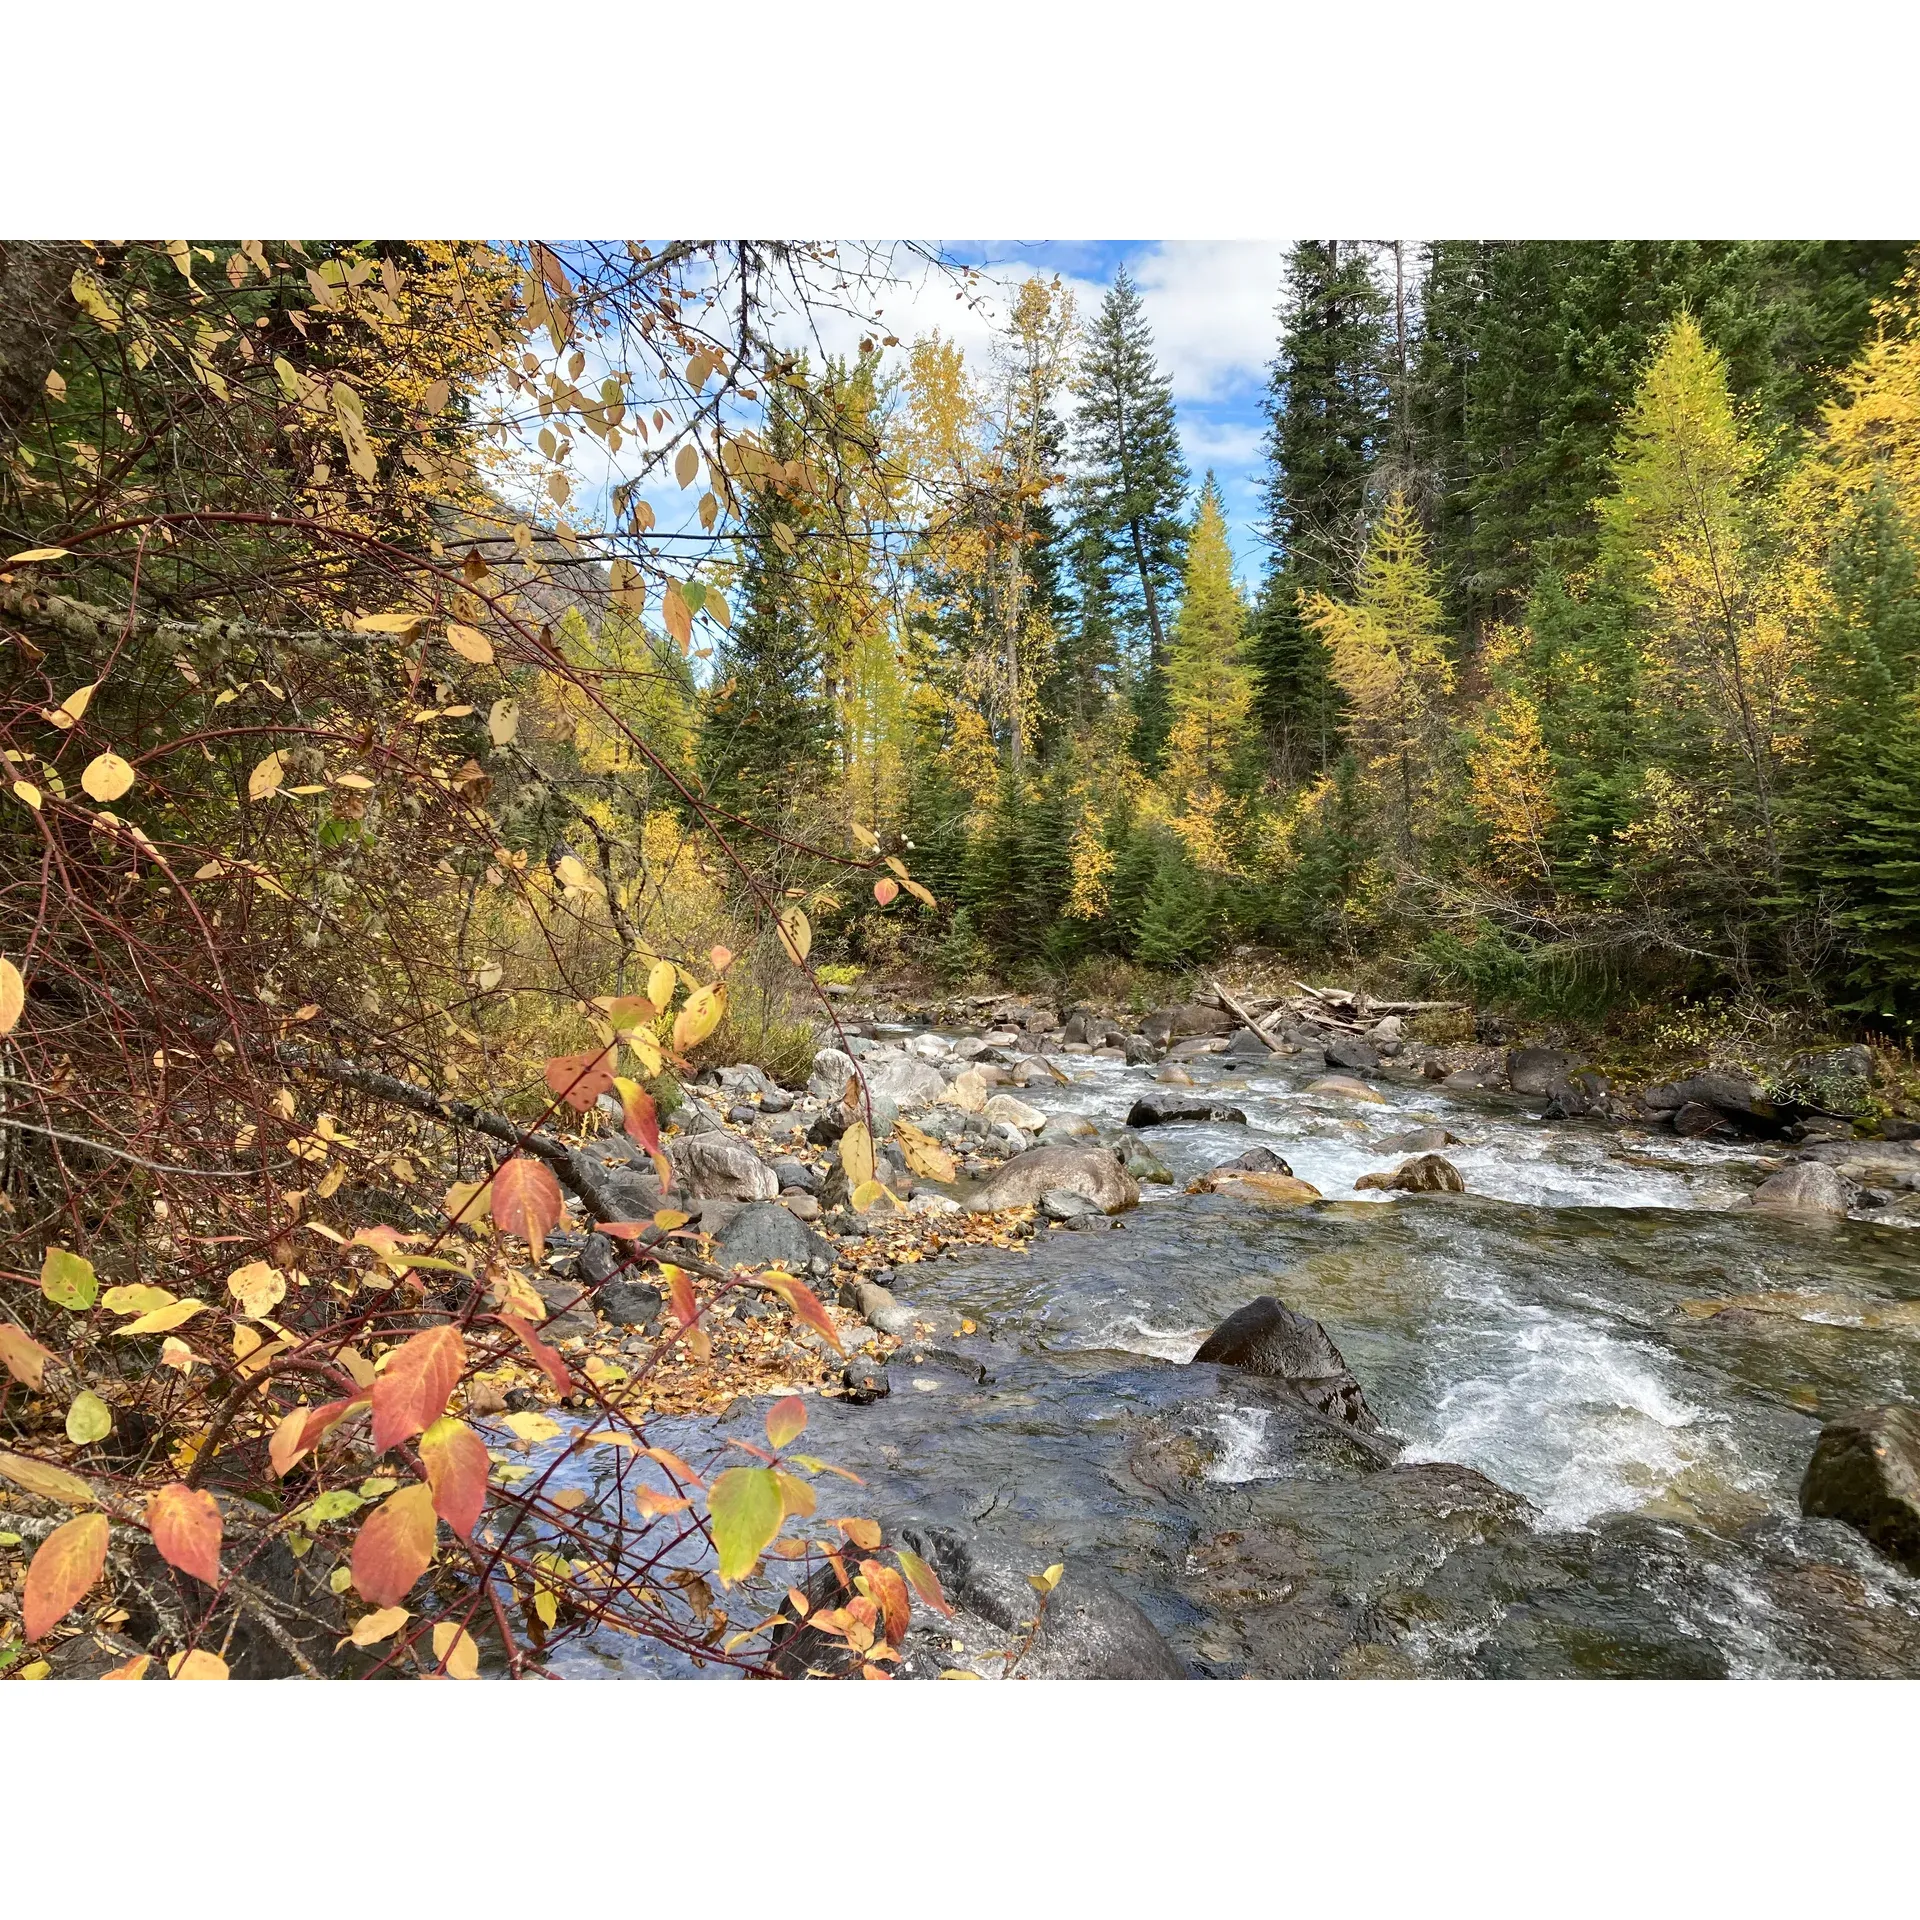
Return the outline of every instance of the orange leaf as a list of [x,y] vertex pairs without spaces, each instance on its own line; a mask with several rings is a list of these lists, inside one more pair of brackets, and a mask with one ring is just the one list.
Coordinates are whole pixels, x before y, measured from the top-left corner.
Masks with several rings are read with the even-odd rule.
[[465,1365],[464,1340],[450,1324],[428,1327],[411,1338],[391,1358],[372,1388],[372,1439],[376,1454],[424,1431],[441,1416]]
[[101,1675],[100,1679],[104,1681],[137,1681],[144,1677],[151,1663],[152,1656],[142,1653],[133,1656],[119,1666]]
[[502,1314],[495,1317],[512,1330],[547,1376],[558,1394],[565,1395],[573,1391],[574,1383],[564,1361],[556,1349],[542,1341],[528,1322],[517,1316]]
[[669,1450],[658,1447],[650,1447],[642,1450],[669,1470],[676,1479],[698,1487],[704,1487],[705,1481],[684,1460]]
[[861,1570],[868,1580],[870,1593],[882,1608],[886,1639],[897,1646],[903,1641],[909,1624],[910,1608],[906,1584],[899,1573],[876,1560],[866,1559],[861,1562]]
[[858,1547],[869,1552],[877,1550],[881,1542],[881,1528],[871,1519],[859,1517],[843,1517],[832,1522]]
[[542,1162],[518,1154],[501,1163],[492,1180],[491,1214],[497,1229],[525,1238],[534,1249],[537,1260],[543,1235],[557,1227],[564,1213],[560,1187],[552,1170]]
[[169,1679],[184,1681],[224,1681],[230,1678],[229,1667],[219,1656],[204,1648],[174,1654],[168,1661],[167,1671]]
[[454,1416],[443,1416],[427,1429],[420,1441],[420,1452],[428,1472],[435,1510],[462,1539],[470,1540],[485,1503],[490,1463],[484,1444],[471,1429]]
[[324,1404],[320,1407],[306,1412],[303,1426],[299,1430],[298,1444],[292,1449],[291,1460],[297,1460],[299,1456],[313,1447],[356,1406],[364,1404],[368,1396],[363,1395]]
[[918,1554],[904,1547],[896,1547],[893,1551],[914,1591],[927,1604],[945,1616],[951,1617],[954,1611],[947,1599],[935,1571]]
[[605,1047],[598,1050],[551,1058],[545,1065],[545,1082],[551,1092],[577,1113],[585,1113],[600,1095],[614,1090],[615,1081],[610,1062],[613,1048]]
[[40,1639],[78,1603],[98,1578],[104,1564],[109,1540],[109,1522],[103,1513],[89,1511],[63,1524],[46,1537],[29,1566],[23,1597],[25,1638],[29,1641]]
[[653,1519],[688,1509],[691,1505],[690,1499],[659,1494],[645,1488],[636,1489],[634,1497],[636,1506],[645,1517]]
[[798,1319],[814,1329],[838,1351],[845,1352],[837,1327],[820,1300],[805,1283],[793,1276],[775,1272],[762,1275],[762,1284],[780,1293],[788,1302]]
[[304,1452],[302,1440],[309,1410],[303,1407],[294,1409],[278,1422],[269,1443],[269,1462],[276,1477],[284,1478]]
[[184,1482],[174,1482],[160,1489],[149,1501],[146,1519],[156,1547],[167,1563],[216,1588],[220,1583],[219,1557],[224,1524],[217,1504],[210,1493],[188,1487]]
[[417,1482],[388,1496],[361,1526],[352,1550],[351,1569],[354,1588],[374,1607],[398,1606],[433,1560],[437,1522],[433,1488]]
[[13,1377],[34,1392],[41,1392],[45,1366],[57,1356],[10,1322],[0,1320],[0,1362]]
[[878,904],[884,907],[888,905],[898,896],[899,886],[893,879],[884,877],[874,883],[873,894]]
[[683,1328],[693,1327],[699,1316],[690,1278],[686,1272],[677,1266],[663,1263],[659,1271],[668,1284],[668,1306],[677,1324]]
[[765,1428],[770,1444],[777,1449],[783,1448],[805,1430],[808,1416],[803,1402],[798,1395],[790,1395],[775,1403],[765,1414]]

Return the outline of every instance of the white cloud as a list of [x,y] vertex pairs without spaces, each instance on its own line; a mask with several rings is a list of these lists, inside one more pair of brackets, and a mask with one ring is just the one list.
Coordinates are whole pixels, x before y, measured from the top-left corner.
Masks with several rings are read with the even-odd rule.
[[1287,241],[1162,242],[1128,264],[1141,289],[1162,364],[1170,373],[1177,402],[1207,402],[1262,381],[1275,349],[1278,331],[1277,309],[1284,253]]

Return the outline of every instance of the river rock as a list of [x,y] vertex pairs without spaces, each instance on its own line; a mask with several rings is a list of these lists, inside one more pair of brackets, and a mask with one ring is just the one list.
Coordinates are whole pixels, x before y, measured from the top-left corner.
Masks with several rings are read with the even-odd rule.
[[1778,1091],[1797,1103],[1831,1115],[1853,1118],[1865,1113],[1871,1103],[1874,1074],[1874,1056],[1868,1047],[1858,1044],[1799,1053],[1789,1060],[1779,1082]]
[[1774,1129],[1785,1116],[1751,1075],[1729,1069],[1711,1069],[1643,1090],[1642,1100],[1649,1107],[1683,1112],[1690,1103],[1709,1107],[1722,1115],[1735,1117],[1762,1131]]
[[541,1331],[551,1341],[593,1337],[599,1330],[592,1306],[580,1279],[535,1273],[531,1282],[545,1305],[546,1314]]
[[[666,1203],[658,1177],[650,1171],[618,1168],[594,1171],[593,1181],[598,1200],[607,1209],[606,1218],[627,1221],[647,1220]],[[676,1190],[682,1184],[676,1179]]]
[[763,1097],[778,1093],[776,1085],[763,1069],[753,1063],[738,1063],[710,1069],[714,1083],[729,1093],[738,1096]]
[[967,1113],[983,1114],[989,1095],[987,1082],[978,1067],[969,1067],[944,1087],[940,1096],[941,1100]]
[[1672,1126],[1675,1133],[1684,1137],[1702,1137],[1726,1126],[1726,1116],[1717,1108],[1703,1102],[1688,1100],[1673,1112]]
[[1509,1085],[1514,1093],[1532,1096],[1551,1096],[1580,1063],[1574,1055],[1557,1048],[1534,1045],[1514,1048],[1507,1053],[1506,1068]]
[[1220,1164],[1210,1170],[1208,1178],[1230,1175],[1241,1175],[1254,1173],[1292,1176],[1293,1170],[1288,1162],[1274,1150],[1263,1145],[1252,1148],[1230,1160]]
[[1261,1296],[1234,1311],[1214,1330],[1193,1357],[1194,1362],[1226,1366],[1263,1377],[1285,1381],[1321,1411],[1369,1433],[1380,1429],[1336,1344],[1317,1321],[1293,1311],[1273,1296]]
[[776,1199],[781,1184],[775,1174],[752,1150],[731,1135],[705,1133],[669,1139],[666,1150],[679,1186],[695,1197],[733,1199],[744,1201]]
[[1143,1128],[1179,1122],[1202,1122],[1213,1121],[1246,1124],[1246,1114],[1238,1108],[1201,1097],[1186,1097],[1174,1094],[1147,1094],[1136,1100],[1128,1113],[1126,1125],[1132,1128]]
[[780,1203],[798,1220],[806,1224],[819,1219],[822,1211],[819,1200],[812,1192],[804,1189],[783,1187],[780,1196]]
[[1365,1040],[1354,1036],[1341,1035],[1327,1042],[1324,1051],[1327,1063],[1356,1072],[1371,1072],[1380,1065],[1380,1055],[1377,1049]]
[[1850,1183],[1833,1167],[1814,1162],[1793,1165],[1765,1180],[1751,1195],[1750,1204],[1756,1211],[1844,1218],[1854,1201],[1854,1192]]
[[1053,1118],[1048,1120],[1048,1131],[1067,1138],[1089,1139],[1097,1137],[1098,1129],[1094,1122],[1084,1115],[1069,1115],[1062,1118]]
[[891,1099],[899,1110],[908,1110],[938,1100],[947,1092],[946,1076],[925,1058],[906,1055],[867,1070],[867,1084],[872,1097]]
[[1155,1010],[1142,1023],[1141,1036],[1156,1048],[1165,1048],[1174,1040],[1191,1036],[1224,1034],[1238,1023],[1218,1009],[1189,1003]]
[[816,1234],[809,1231],[788,1207],[772,1201],[744,1206],[718,1238],[714,1251],[715,1262],[725,1267],[778,1268],[797,1274],[828,1272],[833,1267],[833,1249]]
[[1467,1189],[1463,1176],[1453,1164],[1438,1153],[1427,1153],[1406,1161],[1391,1171],[1384,1170],[1363,1175],[1354,1182],[1356,1190],[1368,1189],[1431,1193],[1436,1192],[1464,1193]]
[[1800,1488],[1800,1506],[1807,1515],[1838,1518],[1864,1535],[1874,1546],[1916,1574],[1920,1574],[1920,1409],[1896,1403],[1847,1412],[1832,1419],[1822,1429]]
[[1049,1219],[1064,1222],[1071,1221],[1084,1215],[1094,1215],[1104,1220],[1107,1216],[1102,1208],[1094,1201],[1071,1189],[1056,1187],[1043,1191],[1038,1203],[1041,1212]]
[[770,1164],[782,1190],[798,1188],[809,1193],[818,1193],[819,1177],[808,1162],[793,1156],[783,1156],[774,1159]]
[[1062,1144],[1033,1148],[1004,1164],[971,1201],[974,1211],[988,1212],[1037,1203],[1048,1190],[1058,1188],[1079,1193],[1110,1214],[1138,1204],[1139,1188],[1111,1150]]
[[1271,1056],[1272,1050],[1261,1035],[1248,1028],[1243,1028],[1233,1035],[1226,1050],[1230,1057],[1263,1059]]
[[1334,1095],[1376,1104],[1386,1104],[1385,1095],[1348,1077],[1335,1075],[1316,1080],[1306,1089],[1307,1093]]
[[806,1090],[808,1097],[820,1102],[837,1105],[843,1098],[848,1081],[854,1077],[855,1065],[851,1055],[837,1048],[826,1047],[817,1052]]
[[1230,1196],[1270,1205],[1295,1206],[1319,1200],[1325,1197],[1316,1187],[1289,1174],[1256,1172],[1241,1174],[1215,1174],[1204,1176],[1192,1186],[1191,1191],[1216,1191]]
[[1190,1086],[1194,1084],[1192,1076],[1182,1067],[1176,1063],[1169,1061],[1158,1069],[1154,1077],[1158,1083],[1171,1085]]
[[1048,1115],[1009,1094],[995,1094],[986,1101],[982,1116],[990,1123],[1012,1126],[1030,1134],[1044,1129],[1048,1123]]
[[1377,1141],[1367,1143],[1370,1151],[1381,1153],[1436,1153],[1451,1145],[1463,1144],[1460,1138],[1442,1126],[1435,1125],[1415,1129]]

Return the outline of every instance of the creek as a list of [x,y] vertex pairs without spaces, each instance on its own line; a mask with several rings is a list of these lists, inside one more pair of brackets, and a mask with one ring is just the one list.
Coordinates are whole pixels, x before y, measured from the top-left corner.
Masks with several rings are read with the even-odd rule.
[[[1761,1173],[1761,1149],[1682,1140],[1639,1141],[1581,1122],[1546,1122],[1514,1100],[1379,1078],[1379,1104],[1309,1090],[1315,1075],[1272,1059],[1186,1061],[1196,1092],[1231,1099],[1248,1123],[1168,1124],[1144,1136],[1174,1175],[1107,1232],[1040,1228],[1027,1250],[976,1249],[896,1270],[893,1290],[925,1319],[927,1339],[891,1364],[892,1393],[874,1406],[812,1400],[807,1448],[866,1479],[871,1510],[927,1517],[991,1535],[1020,1566],[1084,1565],[1139,1603],[1195,1676],[1841,1676],[1920,1674],[1920,1586],[1839,1522],[1802,1518],[1796,1490],[1824,1416],[1920,1388],[1920,1237],[1893,1223],[1803,1221],[1738,1208]],[[1262,1292],[1324,1324],[1401,1453],[1393,1466],[1300,1410],[1272,1383],[1190,1360],[1211,1327]],[[1152,1068],[1056,1054],[1070,1082],[1022,1090],[1054,1123],[1079,1115],[1109,1136],[1154,1082]],[[1355,1193],[1356,1177],[1398,1163],[1375,1143],[1433,1124],[1450,1129],[1466,1195]],[[1264,1143],[1328,1199],[1287,1209],[1183,1189],[1197,1173]],[[681,1672],[651,1649],[587,1644],[567,1657],[578,1673]],[[653,1422],[667,1445],[699,1458],[762,1411],[739,1406],[724,1422]]]

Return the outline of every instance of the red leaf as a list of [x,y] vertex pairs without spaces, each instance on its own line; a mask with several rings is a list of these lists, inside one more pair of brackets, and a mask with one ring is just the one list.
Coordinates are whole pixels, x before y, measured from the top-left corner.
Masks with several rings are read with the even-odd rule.
[[374,1452],[379,1453],[420,1433],[440,1417],[465,1365],[465,1347],[460,1333],[450,1325],[428,1327],[408,1340],[389,1361],[372,1388]]
[[399,1605],[433,1560],[437,1522],[433,1490],[429,1485],[418,1483],[399,1489],[380,1504],[361,1526],[351,1553],[352,1582],[363,1598],[376,1608]]
[[306,1414],[304,1426],[300,1429],[298,1443],[292,1450],[289,1464],[314,1446],[355,1407],[364,1404],[369,1396],[363,1394],[350,1399],[344,1399],[324,1404]]
[[573,1391],[574,1383],[564,1361],[556,1349],[542,1341],[528,1322],[517,1316],[502,1314],[495,1316],[515,1333],[536,1363],[541,1367],[558,1393],[565,1395]]
[[160,1489],[149,1501],[146,1518],[156,1548],[168,1563],[212,1587],[220,1585],[219,1557],[223,1531],[222,1516],[211,1494],[176,1481]]
[[474,1431],[454,1416],[443,1416],[427,1429],[420,1442],[421,1455],[428,1472],[435,1510],[462,1539],[470,1540],[485,1503],[490,1463],[485,1445]]
[[777,1449],[784,1448],[805,1430],[808,1416],[803,1401],[796,1395],[790,1395],[775,1403],[765,1414],[765,1428],[770,1444]]
[[560,1187],[552,1170],[542,1162],[517,1154],[500,1165],[491,1182],[491,1215],[497,1229],[520,1236],[535,1245],[559,1224],[564,1212]]
[[597,1050],[550,1058],[545,1065],[545,1082],[551,1092],[576,1112],[584,1114],[601,1094],[613,1091],[615,1083],[611,1065],[612,1047],[604,1047]]
[[41,1545],[29,1567],[23,1597],[25,1639],[39,1640],[70,1611],[95,1583],[104,1564],[109,1540],[109,1523],[105,1514],[89,1511],[53,1530]]

